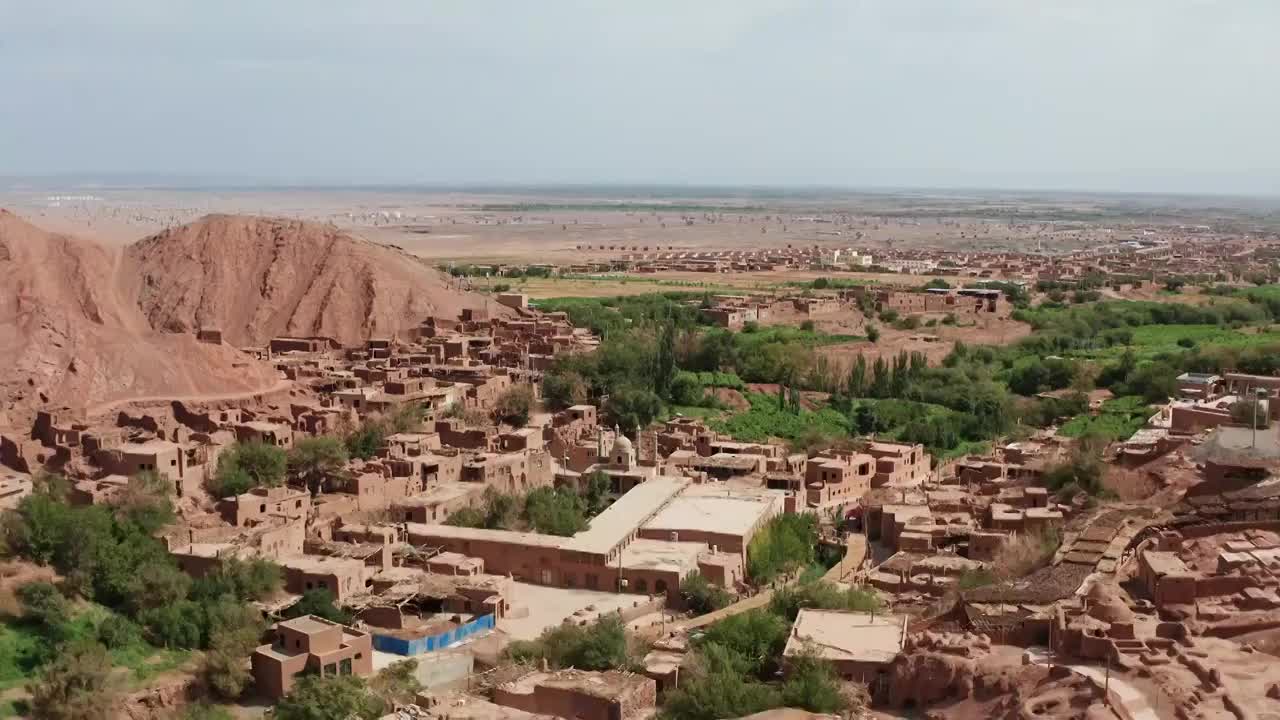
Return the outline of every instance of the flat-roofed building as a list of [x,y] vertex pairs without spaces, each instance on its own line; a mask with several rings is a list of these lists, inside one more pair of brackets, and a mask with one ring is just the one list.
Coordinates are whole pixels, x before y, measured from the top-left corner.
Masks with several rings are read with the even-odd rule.
[[494,702],[531,713],[543,713],[557,717],[585,720],[623,720],[648,716],[653,713],[657,697],[656,681],[643,675],[619,671],[595,672],[570,669],[554,672],[534,672],[494,688]]
[[237,496],[222,499],[218,505],[223,518],[233,525],[243,527],[258,524],[270,518],[305,519],[311,507],[311,496],[307,491],[283,486],[269,488],[259,487]]
[[426,524],[444,522],[453,513],[464,508],[476,506],[484,495],[485,487],[474,483],[449,482],[431,486],[419,493],[408,497],[390,501],[391,514],[400,521]]
[[323,677],[352,675],[362,677],[374,674],[372,639],[367,633],[310,615],[280,622],[275,629],[275,640],[270,644],[261,646],[251,655],[251,664],[256,688],[267,697],[277,699],[289,693],[298,673],[314,673]]
[[867,446],[867,453],[876,458],[876,470],[872,482],[872,487],[895,486],[910,486],[919,485],[930,477],[930,456],[921,444],[873,442]]
[[289,424],[264,421],[250,421],[236,424],[233,429],[238,443],[258,443],[275,447],[288,448],[293,445],[293,429]]
[[603,565],[615,559],[619,549],[636,538],[640,527],[659,512],[667,503],[690,484],[689,479],[659,476],[637,485],[590,522],[588,530],[576,534],[561,545],[562,559],[566,562],[574,562],[586,565]]
[[1146,550],[1139,556],[1139,576],[1151,600],[1159,607],[1176,604],[1191,605],[1196,601],[1196,576],[1175,552],[1152,550]]
[[840,676],[846,680],[866,683],[874,692],[880,676],[903,650],[907,626],[907,617],[859,612],[806,609],[800,610],[791,630],[784,652],[784,659],[794,657],[811,649],[822,659],[831,662]]
[[304,555],[281,559],[279,563],[283,569],[285,589],[291,593],[302,594],[309,590],[318,589],[328,590],[336,602],[341,602],[366,590],[366,582],[377,570],[359,559],[348,557],[334,557],[318,555]]
[[409,543],[416,546],[426,545],[482,560],[487,572],[500,575],[510,575],[518,580],[547,585],[560,585],[559,547],[565,538],[534,533],[459,527],[440,524],[406,523],[406,527]]
[[691,491],[674,498],[640,529],[639,537],[659,540],[701,542],[721,551],[745,555],[746,549],[752,537],[770,518],[782,511],[785,498],[780,494],[734,494],[730,491],[713,494],[695,494]]

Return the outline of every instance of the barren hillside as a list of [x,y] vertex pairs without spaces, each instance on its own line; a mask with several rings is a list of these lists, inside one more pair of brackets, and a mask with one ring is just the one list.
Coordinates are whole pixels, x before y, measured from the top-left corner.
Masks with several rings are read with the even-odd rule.
[[0,209],[0,356],[5,362],[0,374],[0,425],[11,411],[22,412],[44,404],[89,408],[128,398],[160,396],[195,396],[251,392],[275,385],[279,377],[271,368],[229,347],[197,343],[192,335],[164,335],[150,329],[120,281],[120,255],[91,242],[41,230],[9,212]]
[[384,337],[414,326],[429,315],[454,316],[463,308],[488,305],[496,312],[506,312],[485,298],[458,290],[450,278],[399,249],[355,237],[331,225],[282,219],[210,214],[197,222],[155,234],[126,249],[130,276],[137,278],[137,302],[152,329],[186,334],[202,327],[221,329],[227,342],[237,346],[260,345],[279,335],[332,337],[348,345],[373,337]]

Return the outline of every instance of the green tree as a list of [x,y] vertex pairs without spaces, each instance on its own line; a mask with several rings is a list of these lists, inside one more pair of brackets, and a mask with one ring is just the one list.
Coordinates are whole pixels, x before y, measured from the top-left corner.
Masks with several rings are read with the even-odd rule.
[[701,652],[690,664],[687,672],[683,670],[679,685],[667,694],[660,717],[664,720],[716,720],[749,716],[780,705],[781,701],[776,689],[734,671],[713,666]]
[[370,690],[387,705],[406,705],[412,703],[416,697],[424,688],[416,676],[417,662],[410,659],[394,662],[382,670],[369,682]]
[[848,395],[853,398],[860,398],[867,396],[867,366],[865,357],[862,353],[858,353],[852,365],[848,381]]
[[867,324],[865,330],[866,336],[869,342],[876,343],[881,336],[880,330],[875,325]]
[[375,720],[383,714],[386,707],[382,700],[370,692],[364,680],[355,676],[331,676],[305,675],[298,678],[291,692],[278,702],[275,709],[275,717],[279,720]]
[[297,442],[288,456],[288,465],[289,473],[314,493],[319,492],[328,482],[344,473],[348,457],[347,452],[342,442],[334,437],[322,436],[303,439]]
[[732,598],[724,588],[711,584],[699,571],[695,571],[682,580],[680,586],[680,592],[688,609],[698,615],[704,614],[727,606],[732,602]]
[[850,699],[841,689],[841,681],[832,664],[820,658],[815,648],[806,646],[801,652],[789,658],[786,679],[781,688],[781,699],[784,706],[802,708],[814,713],[827,714],[838,714],[850,707]]
[[551,408],[556,410],[563,409],[570,406],[585,403],[589,398],[589,389],[586,381],[580,373],[573,371],[558,371],[554,370],[544,375],[542,386],[544,402]]
[[139,619],[146,629],[149,639],[156,645],[171,649],[198,649],[204,645],[206,620],[203,605],[189,600],[183,600],[178,602],[153,608],[139,614]]
[[386,423],[377,418],[368,418],[352,432],[346,436],[344,443],[347,453],[350,457],[366,460],[374,458],[384,445],[388,430]]
[[25,616],[49,628],[55,628],[68,622],[72,615],[70,603],[52,583],[40,581],[23,584],[17,592]]
[[152,608],[174,604],[187,598],[192,583],[190,577],[171,563],[158,562],[146,564],[145,571],[138,572],[129,579],[126,602],[136,613]]
[[670,385],[676,373],[675,338],[677,331],[673,322],[669,320],[661,324],[658,333],[654,370],[654,387],[657,394],[663,398],[670,398]]
[[748,547],[748,574],[756,583],[769,582],[781,574],[792,572],[814,562],[814,547],[817,542],[817,522],[810,514],[784,514],[773,517],[753,538]]
[[287,618],[294,618],[311,615],[344,625],[350,624],[352,620],[350,614],[338,608],[334,602],[334,595],[326,588],[315,588],[304,592],[299,601],[285,610],[282,614]]
[[252,676],[246,661],[246,656],[216,641],[204,656],[203,675],[208,687],[220,697],[231,700],[238,698],[249,684]]
[[215,473],[209,482],[211,492],[217,497],[227,497],[242,494],[255,487],[274,487],[283,484],[288,466],[287,452],[278,447],[258,442],[234,443],[220,455]]
[[588,478],[584,496],[586,514],[590,517],[597,515],[607,508],[610,503],[611,481],[608,475],[602,472],[596,471]]
[[44,668],[39,677],[28,683],[26,687],[31,696],[30,707],[32,717],[48,720],[105,720],[116,716],[114,704],[117,694],[117,687],[113,681],[111,660],[105,648],[96,643],[74,643],[57,654],[52,662]]
[[172,490],[169,482],[153,471],[145,471],[136,474],[129,479],[126,489],[117,505],[117,511],[124,519],[137,524],[145,533],[153,533],[172,522],[175,516],[172,500]]
[[723,619],[709,627],[702,639],[702,643],[717,645],[731,652],[735,659],[732,664],[738,672],[764,676],[770,675],[776,668],[777,661],[785,647],[789,631],[789,625],[783,618],[764,609],[755,609]]
[[885,398],[890,397],[890,388],[891,382],[890,377],[889,368],[883,357],[877,357],[872,367],[872,377],[871,382],[868,388],[867,395],[872,398]]
[[420,432],[427,416],[427,409],[424,405],[414,402],[408,402],[399,406],[388,419],[388,428],[391,433],[401,433]]
[[495,416],[502,422],[517,427],[523,427],[528,424],[530,414],[534,404],[534,397],[533,388],[526,384],[521,384],[510,387],[500,395],[495,404]]
[[262,600],[278,592],[283,585],[283,572],[281,567],[275,563],[264,559],[241,560],[232,556],[223,560],[212,570],[194,582],[191,593],[193,598],[199,600],[213,600],[226,595],[243,602]]
[[558,668],[572,667],[587,670],[602,670],[619,669],[627,666],[629,660],[625,628],[621,620],[614,616],[607,616],[586,627],[565,624],[545,630],[538,638],[532,641],[517,641],[510,644],[507,650],[508,656],[518,662],[534,662],[545,659],[551,667]]
[[789,587],[780,588],[771,597],[769,607],[771,612],[791,622],[796,618],[800,609],[805,608],[828,610],[874,612],[881,609],[881,603],[874,591],[867,588],[855,587],[843,588],[822,580],[816,580]]
[[115,613],[111,613],[99,622],[96,633],[97,640],[109,650],[120,650],[139,646],[143,640],[143,630],[138,624],[123,616]]
[[231,712],[224,707],[200,702],[200,703],[189,705],[181,716],[181,720],[235,720]]
[[625,626],[619,618],[611,616],[599,620],[588,629],[583,640],[566,658],[569,666],[589,670],[600,670],[620,669],[626,666],[628,659]]
[[51,564],[65,545],[65,540],[74,524],[74,510],[62,499],[42,491],[37,491],[19,501],[16,514],[7,526],[7,541],[10,549],[26,558],[43,565]]
[[1248,399],[1238,401],[1232,404],[1230,411],[1233,422],[1245,425],[1247,427],[1253,426],[1259,429],[1266,429],[1269,423],[1267,406],[1257,400]]
[[1041,481],[1047,488],[1058,493],[1059,497],[1064,500],[1077,493],[1082,491],[1090,495],[1099,495],[1105,490],[1102,481],[1105,469],[1101,456],[1101,446],[1105,444],[1105,440],[1091,437],[1087,437],[1082,439],[1067,461],[1047,469],[1042,476]]
[[702,404],[705,400],[705,389],[696,374],[688,372],[680,372],[673,379],[670,386],[670,401],[676,405],[695,406]]
[[852,419],[853,426],[857,433],[863,435],[868,435],[883,429],[880,426],[873,406],[865,402],[857,405],[854,409]]
[[445,521],[446,525],[457,527],[484,528],[486,525],[486,514],[480,509],[472,507],[465,507],[457,510],[450,514]]
[[266,625],[260,613],[252,607],[225,596],[223,600],[209,604],[206,609],[209,643],[209,651],[205,654],[204,675],[207,684],[219,695],[230,700],[239,697],[251,680],[246,658],[257,645]]
[[634,387],[621,387],[610,396],[606,408],[608,419],[614,424],[624,428],[646,427],[661,413],[662,406],[660,398],[652,391]]
[[566,537],[586,529],[587,525],[584,500],[575,492],[566,488],[558,488],[540,487],[529,492],[525,499],[525,515],[531,527],[537,532]]

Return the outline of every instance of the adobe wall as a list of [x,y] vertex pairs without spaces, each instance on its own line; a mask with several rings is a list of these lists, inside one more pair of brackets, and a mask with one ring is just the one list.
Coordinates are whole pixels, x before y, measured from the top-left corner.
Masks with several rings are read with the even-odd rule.
[[[695,542],[704,543],[722,552],[729,552],[745,555],[745,548],[749,543],[753,530],[747,536],[692,529],[679,529],[678,534],[679,542]],[[638,529],[637,538],[667,541],[671,539],[672,531],[668,530],[644,528]]]
[[1267,530],[1280,532],[1280,520],[1250,520],[1246,521],[1235,521],[1197,525],[1191,525],[1179,528],[1179,532],[1186,538],[1200,538],[1220,534],[1238,532],[1248,530]]
[[1230,415],[1221,411],[1216,411],[1179,406],[1173,406],[1171,414],[1171,431],[1180,434],[1192,434],[1224,424],[1232,421]]
[[1223,576],[1204,577],[1196,579],[1195,591],[1197,597],[1210,597],[1234,595],[1249,587],[1257,586],[1257,581],[1247,576],[1237,576],[1225,575]]

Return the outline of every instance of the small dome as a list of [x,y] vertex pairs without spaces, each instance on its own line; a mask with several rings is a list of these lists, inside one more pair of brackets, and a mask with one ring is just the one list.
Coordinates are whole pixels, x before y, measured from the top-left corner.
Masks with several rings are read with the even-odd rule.
[[1131,611],[1121,598],[1116,588],[1107,583],[1098,582],[1091,587],[1087,595],[1089,606],[1088,614],[1094,618],[1109,623],[1127,623],[1133,621],[1133,615]]
[[629,453],[633,451],[633,443],[624,435],[619,433],[616,437],[611,454],[625,453]]

